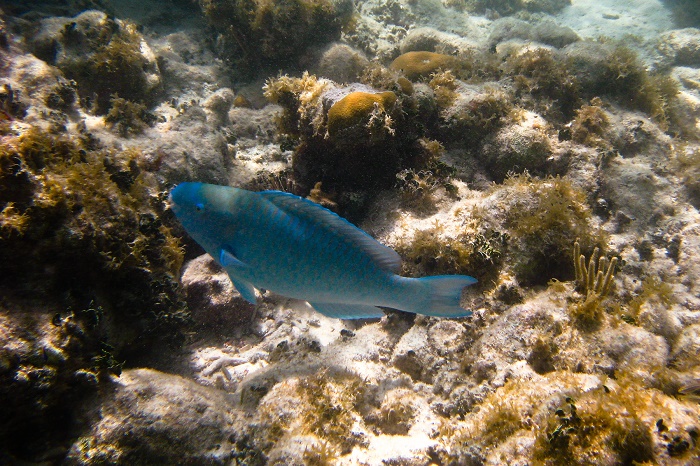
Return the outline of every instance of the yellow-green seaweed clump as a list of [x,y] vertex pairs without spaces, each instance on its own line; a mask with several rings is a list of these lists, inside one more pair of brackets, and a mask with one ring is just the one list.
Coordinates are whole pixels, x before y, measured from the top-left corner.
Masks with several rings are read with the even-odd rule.
[[403,273],[412,276],[418,276],[448,274],[463,274],[475,276],[481,281],[485,281],[485,277],[494,275],[498,269],[503,248],[503,237],[495,232],[485,235],[481,233],[470,233],[462,232],[453,237],[445,237],[443,233],[444,227],[437,225],[431,228],[416,231],[410,239],[404,238],[396,245],[395,250],[405,259],[403,263],[404,269]]
[[161,82],[160,72],[155,57],[134,23],[117,20],[104,13],[94,10],[89,10],[73,18],[65,18],[62,29],[53,32],[47,25],[46,31],[34,38],[31,43],[34,53],[40,58],[57,67],[70,79],[76,81],[81,105],[100,114],[106,113],[110,107],[110,101],[114,93],[130,101],[150,103],[160,88]]
[[643,421],[640,415],[646,411],[646,405],[654,394],[643,391],[638,392],[642,387],[631,387],[627,390],[617,386],[614,391],[605,386],[583,393],[577,398],[566,397],[565,402],[553,411],[538,433],[533,456],[538,463],[544,465],[572,464],[579,465],[610,464],[630,464],[655,461],[653,446],[652,427]]
[[610,124],[609,119],[602,107],[602,100],[596,97],[592,99],[590,105],[584,105],[575,111],[575,117],[571,125],[571,138],[576,142],[603,149],[609,148],[610,143],[604,139],[605,132]]
[[514,272],[521,283],[544,284],[551,278],[564,279],[571,271],[571,258],[573,254],[573,246],[578,237],[582,249],[604,245],[604,233],[592,225],[592,214],[584,191],[565,178],[536,179],[527,174],[523,174],[510,177],[504,181],[504,194],[509,198],[507,210],[505,214],[505,225],[510,236],[509,246],[514,262]]
[[143,133],[148,127],[153,125],[156,119],[155,115],[149,112],[147,108],[144,104],[130,101],[119,97],[115,94],[111,100],[111,107],[105,118],[105,124],[120,135],[126,137]]
[[[58,300],[72,308],[101,307],[110,315],[113,337],[120,339],[112,344],[127,345],[145,333],[159,326],[173,330],[188,319],[178,288],[178,278],[184,255],[178,240],[161,219],[163,205],[157,196],[158,187],[155,181],[138,166],[139,153],[91,149],[87,144],[67,136],[55,136],[33,128],[19,136],[5,137],[0,146],[0,184],[5,187],[0,193],[0,285],[21,294],[30,292],[39,299]],[[175,334],[163,331],[162,336]]]
[[341,29],[350,21],[353,7],[351,1],[343,0],[200,0],[199,3],[206,19],[222,34],[220,41],[222,52],[226,58],[244,67],[250,72],[255,72],[257,67],[271,68],[294,63],[309,47],[334,41],[340,38]]
[[508,57],[502,66],[503,72],[512,77],[516,88],[516,94],[522,105],[554,120],[567,121],[573,116],[574,110],[579,106],[580,96],[580,86],[577,78],[564,61],[557,58],[551,50],[540,48],[514,53]]
[[601,80],[601,88],[597,90],[603,95],[609,95],[625,106],[643,111],[658,123],[663,130],[668,129],[674,103],[679,90],[676,80],[659,72],[649,73],[634,51],[624,46],[617,46],[606,56],[604,74]]
[[263,88],[265,97],[271,102],[283,106],[283,114],[279,121],[280,130],[284,133],[294,137],[305,136],[309,137],[320,132],[324,121],[321,102],[321,97],[330,85],[330,81],[318,78],[305,71],[300,78],[283,75],[276,78],[271,78],[267,80]]

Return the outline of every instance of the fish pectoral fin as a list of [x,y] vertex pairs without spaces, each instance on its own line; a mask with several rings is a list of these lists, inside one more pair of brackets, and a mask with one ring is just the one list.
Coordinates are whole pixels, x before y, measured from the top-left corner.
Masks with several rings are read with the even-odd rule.
[[308,303],[319,312],[329,317],[344,319],[355,319],[378,318],[382,317],[386,314],[379,308],[374,306],[361,304],[333,303],[315,303]]
[[249,282],[232,277],[229,273],[229,276],[233,284],[236,289],[245,300],[252,304],[256,304],[256,298],[255,289],[253,285]]
[[221,265],[225,268],[241,269],[249,267],[247,265],[237,258],[233,252],[228,248],[224,246],[221,250],[219,256],[219,261]]
[[236,289],[245,300],[252,304],[256,304],[256,296],[254,286],[249,282],[236,277],[232,271],[242,271],[250,268],[249,266],[237,258],[231,249],[226,246],[223,246],[220,252],[219,259],[220,264],[226,269],[233,284]]

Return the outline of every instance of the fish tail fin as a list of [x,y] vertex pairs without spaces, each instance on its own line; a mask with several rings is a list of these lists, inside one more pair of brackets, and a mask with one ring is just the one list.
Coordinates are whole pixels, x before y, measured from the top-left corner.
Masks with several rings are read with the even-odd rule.
[[420,314],[439,317],[461,317],[470,316],[472,312],[464,309],[460,305],[461,294],[464,287],[471,285],[477,282],[475,278],[464,275],[446,275],[442,276],[433,276],[413,279],[418,286],[420,298],[416,300],[412,311]]

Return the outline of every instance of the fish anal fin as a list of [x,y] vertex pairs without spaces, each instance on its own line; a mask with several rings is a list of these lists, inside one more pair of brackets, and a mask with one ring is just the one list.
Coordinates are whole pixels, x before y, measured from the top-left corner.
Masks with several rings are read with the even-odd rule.
[[358,319],[381,318],[386,314],[379,308],[374,306],[361,304],[333,303],[315,303],[309,303],[314,309],[328,317],[343,319]]
[[249,282],[235,278],[229,274],[229,276],[233,284],[236,289],[245,300],[252,304],[256,304],[256,298],[255,289],[253,285]]

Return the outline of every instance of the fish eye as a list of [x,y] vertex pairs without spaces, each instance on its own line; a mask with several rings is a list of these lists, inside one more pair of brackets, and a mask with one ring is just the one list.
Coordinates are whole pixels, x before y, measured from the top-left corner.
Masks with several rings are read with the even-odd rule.
[[204,209],[204,204],[202,203],[198,203],[195,205],[195,209],[199,212],[203,211]]

